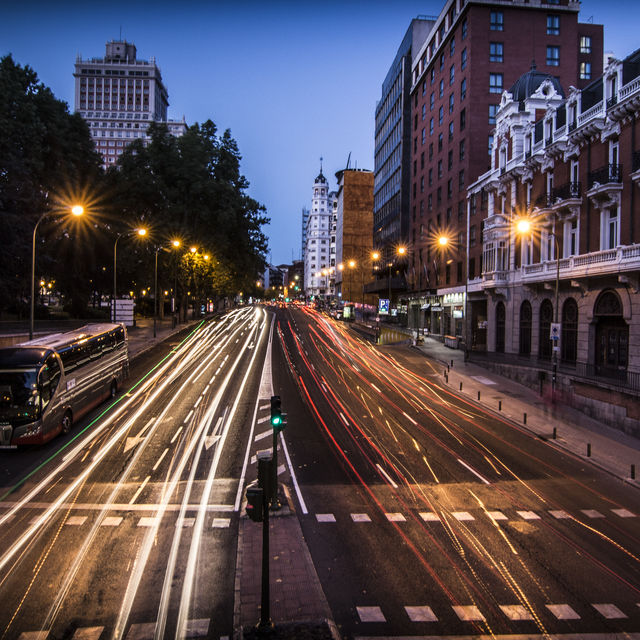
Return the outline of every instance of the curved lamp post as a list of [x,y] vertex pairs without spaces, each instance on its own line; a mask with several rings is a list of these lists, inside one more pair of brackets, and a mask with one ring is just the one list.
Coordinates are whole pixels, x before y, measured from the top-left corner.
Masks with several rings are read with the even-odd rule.
[[139,228],[129,232],[118,233],[114,245],[113,282],[113,290],[112,313],[112,321],[117,322],[116,308],[117,290],[117,245],[120,238],[124,236],[128,237],[130,236],[137,235],[142,237],[147,234],[147,230],[143,228]]
[[[30,314],[29,335],[29,339],[32,340],[34,331],[34,311],[35,289],[35,263],[36,241],[36,234],[38,226],[45,217],[51,213],[51,211],[46,211],[40,216],[33,229],[32,242],[31,280],[30,299]],[[70,214],[78,217],[84,214],[84,207],[80,205],[75,205],[70,208]]]

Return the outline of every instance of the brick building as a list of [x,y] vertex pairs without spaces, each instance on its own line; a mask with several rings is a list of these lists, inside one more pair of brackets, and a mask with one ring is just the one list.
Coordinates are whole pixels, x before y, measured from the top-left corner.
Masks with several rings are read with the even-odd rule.
[[[569,0],[519,2],[467,0],[448,0],[422,48],[413,58],[412,82],[411,203],[410,261],[406,272],[408,287],[408,322],[411,327],[428,327],[434,334],[463,336],[467,276],[471,281],[480,274],[482,259],[481,227],[483,212],[478,208],[467,231],[466,188],[489,168],[495,119],[504,88],[510,87],[534,61],[539,72],[557,77],[561,86],[583,88],[602,72],[603,26],[578,22],[579,3]],[[442,235],[449,239],[444,247],[437,242]]]
[[373,250],[372,237],[368,231],[373,227],[373,198],[374,176],[372,171],[360,169],[345,169],[335,173],[338,182],[337,201],[336,248],[336,263],[335,280],[336,292],[343,302],[353,302],[358,306],[364,303],[375,304],[376,297],[364,293],[365,282],[371,278],[374,265],[371,256]]
[[[630,432],[640,433],[640,234],[640,49],[621,61],[610,58],[602,76],[581,89],[571,88],[565,98],[556,80],[532,70],[502,96],[496,124],[491,169],[469,188],[469,219],[481,200],[487,203],[481,242],[483,255],[481,275],[469,282],[471,304],[470,345],[490,355],[487,359],[530,385],[555,386],[565,401],[584,408],[600,419]],[[518,231],[521,220],[528,224]]]

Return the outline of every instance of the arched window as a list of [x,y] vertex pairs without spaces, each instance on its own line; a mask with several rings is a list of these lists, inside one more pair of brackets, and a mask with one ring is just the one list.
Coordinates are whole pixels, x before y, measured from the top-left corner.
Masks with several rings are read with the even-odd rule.
[[532,318],[532,308],[529,301],[526,300],[522,302],[520,309],[520,326],[519,349],[519,354],[525,356],[529,356],[531,353]]
[[596,365],[598,372],[603,375],[619,377],[625,375],[628,362],[628,326],[623,317],[623,311],[620,299],[616,292],[610,290],[602,293],[596,301],[594,313],[596,320]]
[[575,363],[577,359],[578,306],[576,302],[573,298],[568,298],[563,305],[562,316],[561,351],[561,357],[562,361],[570,363]]
[[551,359],[552,351],[552,341],[550,335],[552,319],[553,319],[553,305],[549,299],[544,299],[540,307],[539,324],[539,357],[542,359]]
[[504,303],[500,301],[496,307],[496,352],[504,353],[505,349],[505,320],[506,316]]

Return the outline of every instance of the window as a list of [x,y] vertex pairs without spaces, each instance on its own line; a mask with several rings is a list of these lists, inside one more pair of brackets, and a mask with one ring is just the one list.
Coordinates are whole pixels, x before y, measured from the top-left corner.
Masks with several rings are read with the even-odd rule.
[[434,122],[433,118],[430,119],[429,130],[429,134],[432,135],[434,130]]
[[450,222],[452,217],[452,208],[450,207],[448,207],[446,213],[446,218],[447,226]]
[[452,183],[452,179],[449,179],[447,182],[447,195],[448,199],[451,199],[453,192]]
[[585,54],[590,54],[591,52],[591,37],[587,36],[581,36],[580,39],[580,53]]
[[578,307],[576,301],[572,298],[568,298],[563,305],[562,314],[562,332],[560,344],[561,346],[561,357],[562,361],[575,363],[577,358],[578,319]]
[[414,131],[416,131],[418,127],[418,118],[417,113],[414,117]]
[[454,109],[454,94],[452,93],[449,97],[449,113],[452,113]]
[[432,67],[431,69],[430,76],[430,82],[431,86],[434,82],[435,80],[435,68]]
[[421,144],[425,145],[426,137],[425,130],[426,129],[422,128],[421,135]]
[[449,139],[450,141],[453,137],[453,122],[450,122],[449,125]]
[[578,254],[578,221],[575,219],[564,223],[564,253],[563,257],[567,258]]
[[494,125],[496,124],[496,115],[498,111],[499,107],[499,105],[489,105],[489,124]]
[[452,170],[451,169],[453,165],[453,150],[449,150],[448,153],[448,163],[447,161],[448,170]]
[[423,169],[424,169],[425,159],[424,152],[421,153],[420,162],[420,168]]
[[495,42],[490,42],[490,62],[503,62],[503,43]]
[[468,49],[464,48],[461,54],[461,70],[465,70],[467,63],[467,50]]
[[600,250],[615,249],[619,243],[618,207],[616,206],[603,210],[601,213],[601,237]]
[[439,87],[439,97],[442,98],[444,93],[444,80],[440,80]]
[[441,132],[438,137],[438,152],[442,151],[443,145],[443,135]]
[[529,356],[531,352],[532,316],[532,308],[529,301],[526,300],[522,302],[520,309],[520,325],[519,348],[519,355]]
[[504,25],[504,16],[502,11],[491,11],[490,18],[490,30],[503,31]]
[[453,65],[450,67],[449,78],[449,82],[450,86],[452,86],[455,80],[455,65]]
[[421,120],[423,120],[424,121],[426,117],[426,104],[423,104],[422,107],[421,116]]
[[422,87],[422,96],[425,96],[426,94],[426,80],[423,80]]
[[581,62],[580,65],[580,79],[590,79],[591,77],[591,63],[589,62]]
[[547,52],[546,62],[548,66],[559,66],[560,56],[560,48],[557,46],[547,46],[546,50]]
[[433,183],[433,170],[431,167],[428,172],[428,185],[431,187]]
[[439,109],[438,116],[439,124],[442,124],[444,112],[443,106],[440,106]]
[[439,160],[437,165],[438,173],[438,178],[442,178],[443,172],[443,167],[442,160]]
[[463,169],[459,171],[459,188],[461,188],[462,189],[464,187],[465,181],[464,169]]
[[422,176],[420,182],[420,193],[424,193],[424,176]]
[[460,131],[464,130],[466,126],[466,109],[462,109],[460,112]]
[[491,158],[493,147],[493,143],[494,137],[493,135],[489,135],[488,138],[488,153]]
[[433,91],[430,96],[430,110],[433,110],[435,102],[435,95]]
[[464,161],[465,155],[465,141],[464,139],[460,141],[459,146],[459,159],[461,162]]
[[547,18],[547,32],[546,30],[547,35],[560,35],[560,19],[558,15],[548,15]]
[[440,63],[439,67],[441,71],[444,67],[444,53],[442,53],[440,57]]
[[429,146],[429,159],[430,161],[433,157],[434,148],[433,147],[433,143],[430,143]]
[[464,78],[461,83],[461,101],[465,99],[466,97],[467,85],[466,78]]
[[452,38],[450,42],[450,57],[453,57],[455,52],[455,38]]
[[467,19],[465,18],[462,23],[461,28],[461,39],[466,39],[467,35],[468,28],[467,23]]
[[433,205],[433,201],[432,194],[429,194],[428,197],[428,211],[431,212],[432,210]]
[[553,305],[549,299],[544,299],[540,307],[539,316],[539,358],[548,360],[551,358],[552,350],[552,341],[550,337],[550,332],[553,315]]
[[490,87],[489,89],[490,93],[498,93],[498,94],[502,93],[503,87],[503,74],[499,73],[490,73]]

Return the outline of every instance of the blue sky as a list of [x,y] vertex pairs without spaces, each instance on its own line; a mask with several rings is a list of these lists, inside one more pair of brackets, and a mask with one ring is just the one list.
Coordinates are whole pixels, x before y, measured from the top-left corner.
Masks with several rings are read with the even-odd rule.
[[[352,166],[373,169],[374,111],[384,77],[411,19],[419,14],[438,15],[443,3],[439,0],[326,0],[319,2],[275,0],[261,2],[212,0],[173,2],[113,1],[106,3],[64,0],[40,2],[25,0],[0,7],[0,56],[11,52],[18,63],[32,66],[42,81],[73,108],[74,80],[72,74],[76,57],[103,57],[105,42],[121,37],[137,45],[139,59],[156,58],[169,92],[169,116],[192,123],[212,119],[221,131],[229,127],[243,155],[242,170],[251,184],[249,194],[267,207],[272,223],[266,228],[274,264],[289,262],[300,255],[301,208],[310,204],[311,189],[322,155],[325,174],[335,188],[334,173],[345,166],[350,152]],[[580,20],[605,24],[605,48],[621,58],[640,46],[640,38],[635,31],[640,23],[640,0],[583,0]]]

